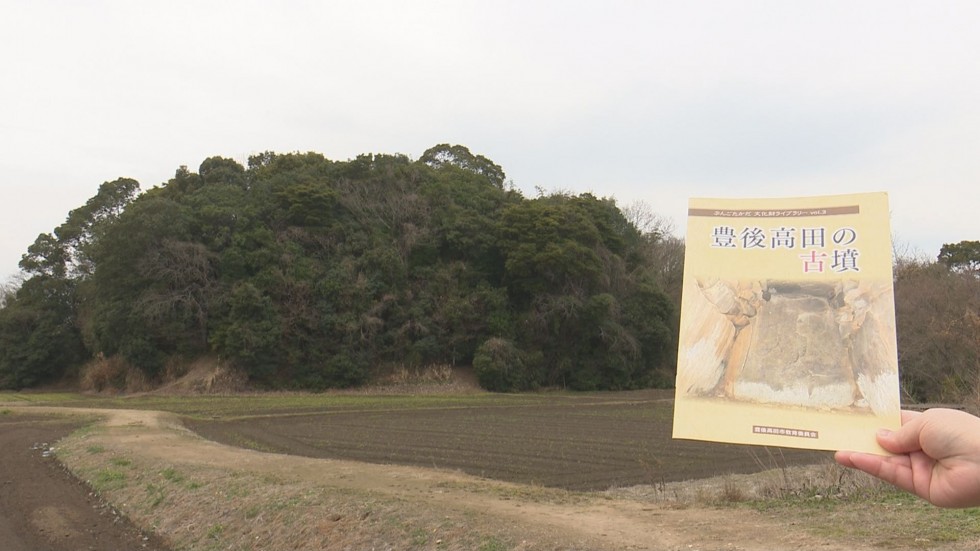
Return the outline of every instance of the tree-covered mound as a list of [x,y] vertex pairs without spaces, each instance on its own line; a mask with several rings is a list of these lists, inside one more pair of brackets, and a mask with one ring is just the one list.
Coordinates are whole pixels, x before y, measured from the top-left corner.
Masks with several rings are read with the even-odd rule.
[[86,204],[70,212],[64,224],[37,239],[20,262],[25,279],[17,290],[5,294],[0,316],[0,388],[20,388],[77,375],[80,366],[96,357],[121,362],[150,380],[159,379],[169,362],[212,354],[246,374],[254,384],[272,388],[319,389],[359,385],[384,366],[473,365],[484,388],[503,391],[555,386],[576,389],[626,389],[671,382],[675,311],[663,288],[664,259],[656,254],[657,232],[642,232],[610,199],[558,193],[527,199],[507,185],[500,166],[460,146],[438,145],[414,161],[403,155],[362,155],[348,161],[331,161],[316,153],[262,154],[249,158],[247,167],[222,157],[207,158],[195,173],[182,166],[170,181],[141,193],[137,182],[128,178],[104,183]]

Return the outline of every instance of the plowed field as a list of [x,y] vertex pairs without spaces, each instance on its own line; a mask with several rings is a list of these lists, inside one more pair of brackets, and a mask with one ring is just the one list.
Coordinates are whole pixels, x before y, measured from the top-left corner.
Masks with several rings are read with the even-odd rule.
[[546,401],[522,404],[508,401],[426,408],[395,406],[389,409],[341,410],[281,414],[269,413],[216,421],[186,420],[188,427],[207,438],[236,446],[303,456],[452,469],[492,479],[577,490],[591,490],[639,484],[653,484],[733,473],[747,473],[775,467],[829,460],[827,453],[671,440],[672,395],[661,390],[591,395],[556,396]]

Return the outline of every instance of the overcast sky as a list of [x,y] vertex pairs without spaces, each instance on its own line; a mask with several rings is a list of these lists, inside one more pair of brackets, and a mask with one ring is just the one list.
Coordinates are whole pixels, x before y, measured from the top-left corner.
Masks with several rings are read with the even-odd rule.
[[980,239],[980,2],[964,1],[517,1],[185,2],[0,0],[0,282],[17,271],[17,262],[39,233],[51,231],[109,180],[132,176],[146,189],[167,181],[181,164],[195,170],[206,157],[218,155],[240,160],[263,151],[315,151],[341,161],[363,153],[403,153],[414,159],[437,143],[461,144],[501,165],[510,180],[530,198],[538,188],[614,196],[621,206],[640,199],[684,232],[688,197],[784,196],[873,191],[889,192],[893,234],[898,246],[934,258],[943,243]]

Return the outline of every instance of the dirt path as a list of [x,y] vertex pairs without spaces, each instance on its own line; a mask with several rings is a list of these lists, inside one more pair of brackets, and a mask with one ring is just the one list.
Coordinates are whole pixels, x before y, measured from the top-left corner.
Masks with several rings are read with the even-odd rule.
[[3,465],[0,474],[0,540],[5,551],[30,551],[129,550],[164,551],[164,547],[157,537],[146,536],[112,508],[96,499],[87,488],[66,472],[50,453],[50,445],[82,426],[78,419],[40,417],[35,415],[9,415],[0,415],[0,448],[3,452]]
[[[146,461],[172,465],[246,472],[306,485],[382,495],[409,508],[417,506],[465,512],[481,522],[511,525],[517,533],[525,532],[555,549],[656,550],[729,550],[816,549],[832,551],[871,549],[852,542],[843,543],[818,539],[754,511],[718,509],[674,509],[634,501],[598,496],[568,500],[541,500],[520,485],[498,482],[440,470],[299,457],[250,451],[206,441],[184,428],[175,415],[157,412],[106,410],[77,410],[77,414],[105,416],[104,429],[99,430],[99,443]],[[66,412],[62,408],[24,408],[24,410]],[[528,544],[526,548],[543,548]]]

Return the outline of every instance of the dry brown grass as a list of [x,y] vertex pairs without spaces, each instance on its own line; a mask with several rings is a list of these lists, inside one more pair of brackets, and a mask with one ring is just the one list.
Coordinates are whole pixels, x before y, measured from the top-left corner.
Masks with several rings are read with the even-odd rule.
[[471,367],[455,367],[445,364],[435,364],[419,367],[411,367],[398,364],[381,367],[366,385],[357,388],[331,391],[336,394],[388,395],[392,394],[415,395],[423,395],[468,394],[476,392],[485,392],[479,386]]
[[121,356],[106,357],[100,354],[95,358],[86,363],[81,369],[79,380],[79,386],[82,391],[116,393],[123,392],[130,393],[143,392],[151,389],[151,383],[142,371],[134,368]]
[[890,491],[883,483],[858,471],[844,468],[831,461],[811,465],[772,468],[755,474],[727,474],[703,479],[611,489],[605,494],[615,497],[656,503],[671,507],[696,507],[726,505],[754,501],[770,501],[797,498],[811,498],[817,500],[828,498],[840,499],[860,495],[865,497],[883,491]]
[[512,527],[495,525],[493,521],[453,508],[414,501],[410,504],[371,491],[313,485],[282,476],[198,465],[175,464],[147,459],[115,448],[99,437],[100,428],[77,434],[60,443],[59,459],[71,468],[72,472],[136,523],[168,538],[175,549],[252,551],[384,549],[513,550],[541,549],[511,534]]
[[100,354],[82,367],[79,378],[79,391],[106,394],[123,394],[132,395],[150,392],[168,395],[235,393],[245,391],[248,387],[247,375],[230,367],[215,356],[205,356],[189,361],[180,357],[175,357],[168,360],[158,381],[152,380],[141,370],[135,368],[120,356],[106,357]]
[[225,394],[242,392],[249,388],[247,377],[243,372],[232,368],[215,356],[204,356],[189,362],[184,361],[180,358],[170,361],[165,368],[164,372],[163,383],[153,390],[154,393],[167,395],[208,394]]

